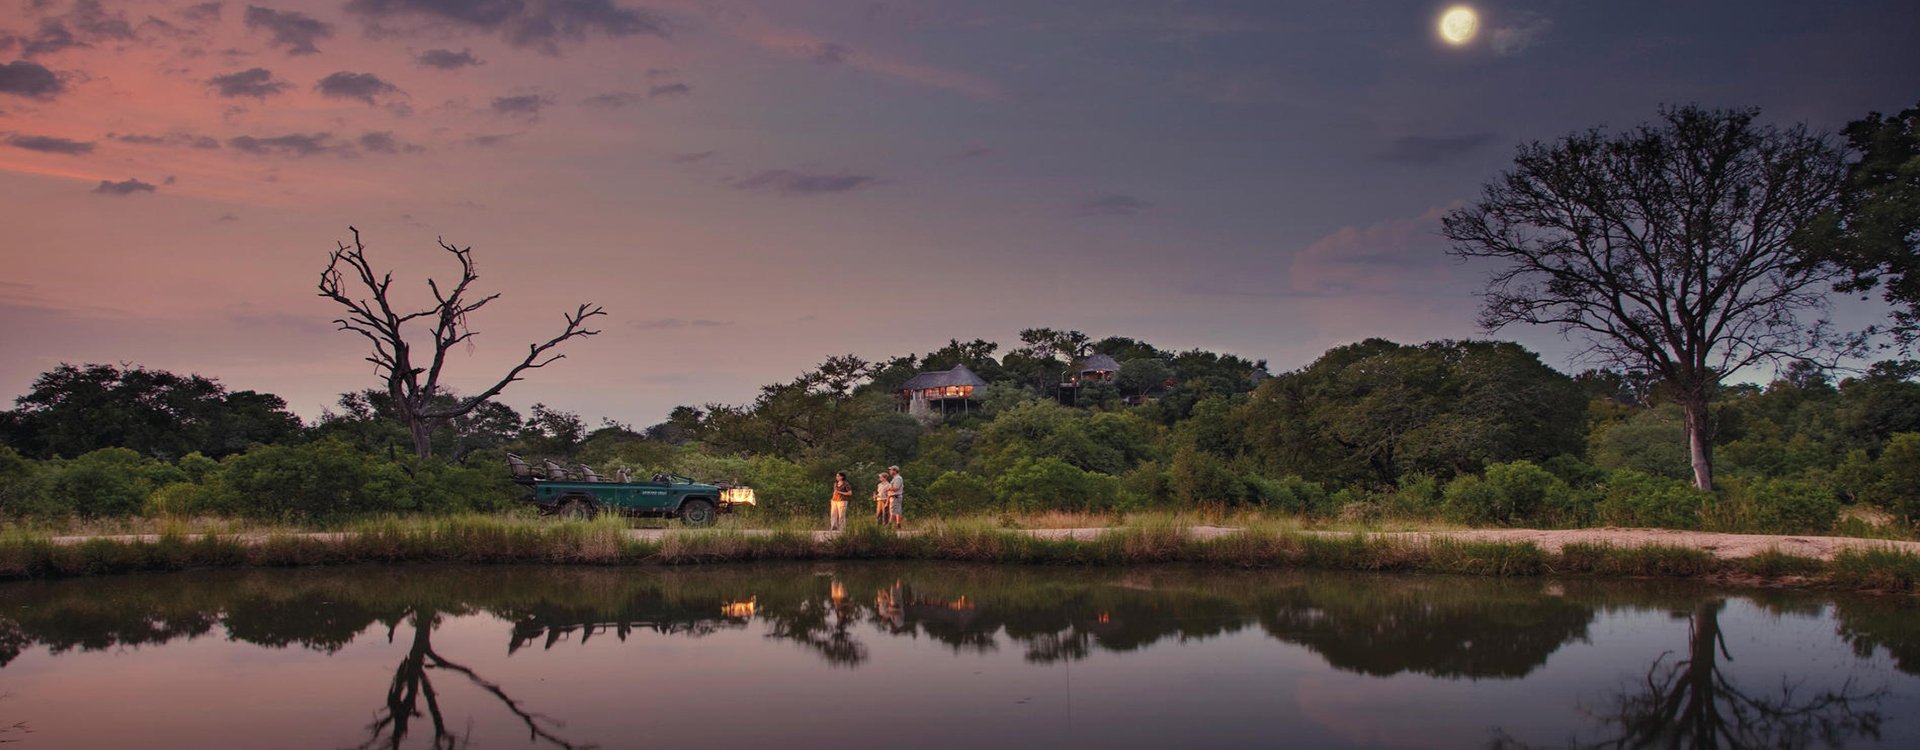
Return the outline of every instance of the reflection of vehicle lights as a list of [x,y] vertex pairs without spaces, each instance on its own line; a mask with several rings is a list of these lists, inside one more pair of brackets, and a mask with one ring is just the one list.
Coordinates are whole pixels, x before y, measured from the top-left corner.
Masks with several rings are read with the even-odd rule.
[[721,613],[723,617],[733,619],[749,619],[755,614],[757,597],[751,597],[746,600],[727,603],[721,607]]
[[1097,617],[1097,623],[1102,624],[1107,624],[1111,622],[1110,613],[1102,611]]
[[955,600],[947,603],[947,608],[951,610],[970,610],[974,608],[974,604],[968,600],[964,595]]
[[720,494],[722,503],[732,505],[757,505],[753,489],[749,487],[732,487],[722,490]]
[[847,597],[846,589],[843,583],[836,579],[831,582],[830,596],[833,603],[836,607],[842,604]]

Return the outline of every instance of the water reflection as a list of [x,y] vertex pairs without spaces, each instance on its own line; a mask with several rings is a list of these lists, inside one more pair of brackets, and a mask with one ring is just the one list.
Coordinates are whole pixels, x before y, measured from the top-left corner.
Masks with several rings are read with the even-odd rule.
[[[409,734],[412,721],[423,717],[422,702],[425,707],[424,717],[430,719],[434,748],[462,747],[463,737],[447,723],[433,679],[434,670],[459,675],[496,700],[525,726],[530,740],[569,750],[598,747],[593,744],[577,744],[554,734],[559,722],[548,716],[531,711],[498,684],[488,680],[470,668],[454,662],[439,654],[432,645],[432,634],[440,622],[441,613],[431,609],[412,608],[406,619],[412,631],[411,645],[396,669],[386,695],[385,705],[367,727],[369,737],[359,748],[387,747],[399,749]],[[393,641],[397,624],[388,626],[387,639]]]
[[[1580,702],[1586,721],[1559,734],[1580,744],[1613,747],[1797,747],[1879,739],[1887,688],[1853,681],[1803,682],[1781,673],[1757,679],[1728,671],[1735,653],[1722,620],[1730,595],[1696,587],[1639,583],[1198,571],[1186,569],[1084,570],[874,565],[781,566],[679,571],[628,569],[432,568],[219,572],[0,585],[0,671],[33,650],[59,654],[159,648],[175,642],[219,641],[326,655],[379,640],[404,649],[385,684],[368,684],[373,719],[364,722],[361,747],[400,747],[414,740],[452,748],[472,740],[449,696],[503,708],[530,745],[589,748],[549,712],[576,705],[471,644],[443,653],[433,639],[452,620],[495,628],[508,660],[585,648],[591,643],[621,650],[635,638],[676,643],[726,633],[801,650],[833,668],[864,668],[899,652],[888,642],[930,642],[958,656],[1012,653],[1035,668],[1241,635],[1287,645],[1340,672],[1379,678],[1405,675],[1464,684],[1526,680],[1569,645],[1591,641],[1599,617],[1620,613],[1653,613],[1686,621],[1686,638],[1617,667],[1636,674],[1629,684]],[[1731,597],[1763,612],[1827,622],[1831,637],[1860,659],[1884,658],[1906,675],[1920,670],[1920,621],[1910,600],[1771,593]],[[1517,747],[1523,742],[1496,729],[1492,744]],[[489,678],[500,673],[517,674],[523,682]]]

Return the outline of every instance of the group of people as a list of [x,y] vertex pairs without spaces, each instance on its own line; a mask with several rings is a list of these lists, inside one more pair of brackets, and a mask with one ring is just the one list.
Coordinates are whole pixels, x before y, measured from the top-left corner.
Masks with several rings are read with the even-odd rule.
[[[890,525],[898,530],[902,524],[902,503],[904,491],[904,480],[897,465],[877,474],[878,483],[874,492],[876,507],[875,521],[882,526]],[[829,528],[833,531],[845,530],[846,522],[846,512],[853,495],[853,488],[844,472],[836,472],[830,506]]]

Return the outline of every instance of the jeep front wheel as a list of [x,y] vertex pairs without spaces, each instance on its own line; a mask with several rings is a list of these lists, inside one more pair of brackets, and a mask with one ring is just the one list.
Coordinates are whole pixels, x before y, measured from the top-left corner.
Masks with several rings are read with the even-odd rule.
[[681,507],[679,513],[681,522],[688,527],[705,527],[712,526],[716,520],[716,508],[711,502],[701,499],[694,499],[686,501]]

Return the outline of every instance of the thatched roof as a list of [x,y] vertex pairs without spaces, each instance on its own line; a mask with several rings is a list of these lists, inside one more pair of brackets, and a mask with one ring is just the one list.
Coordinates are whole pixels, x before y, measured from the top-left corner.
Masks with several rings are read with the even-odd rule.
[[1086,358],[1081,365],[1078,372],[1082,373],[1093,372],[1117,372],[1121,366],[1109,355],[1101,353],[1096,353]]
[[971,386],[983,389],[988,383],[963,365],[957,365],[951,369],[944,371],[918,373],[902,386],[902,390],[920,390],[953,386]]

